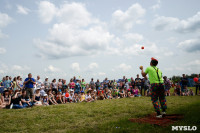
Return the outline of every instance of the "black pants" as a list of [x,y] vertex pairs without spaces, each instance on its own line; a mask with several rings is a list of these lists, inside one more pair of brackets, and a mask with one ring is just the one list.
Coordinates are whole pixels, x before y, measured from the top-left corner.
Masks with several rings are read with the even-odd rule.
[[197,96],[198,87],[200,92],[200,85],[196,85],[196,94]]

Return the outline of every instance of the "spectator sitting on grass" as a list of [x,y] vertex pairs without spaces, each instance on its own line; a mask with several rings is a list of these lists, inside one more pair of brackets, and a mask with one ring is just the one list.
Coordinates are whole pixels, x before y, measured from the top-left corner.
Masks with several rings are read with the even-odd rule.
[[41,100],[42,100],[40,92],[40,90],[39,86],[36,90],[36,91],[33,97],[33,104],[37,106],[41,106],[42,104]]
[[78,93],[75,92],[74,97],[74,102],[76,102],[76,103],[80,101],[78,94]]
[[28,96],[27,98],[26,91],[27,90],[22,90],[22,97],[21,98],[22,104],[24,108],[29,107],[31,107],[33,105],[30,98]]
[[181,90],[181,86],[177,83],[177,85],[175,86],[173,95],[176,96],[178,95],[179,96],[183,95],[182,94]]
[[48,90],[48,94],[47,92],[49,103],[51,105],[56,105],[57,103],[55,100],[51,90]]
[[108,92],[107,97],[107,99],[110,99],[111,101],[112,97],[111,92]]
[[133,91],[134,98],[135,97],[139,97],[139,90],[137,86],[136,85]]
[[133,93],[132,95],[131,93],[131,89],[128,89],[127,96],[128,97],[134,97]]
[[105,99],[105,95],[103,89],[104,88],[100,88],[100,91],[99,89],[97,99],[100,100],[104,100]]
[[17,90],[16,89],[13,97],[12,95],[12,101],[11,99],[12,103],[10,107],[11,108],[15,109],[19,109],[24,108],[22,104],[21,97],[21,91]]
[[74,94],[74,92],[71,88],[70,90],[69,101],[70,103],[73,102]]
[[58,91],[58,92],[56,96],[56,102],[59,104],[63,104],[62,96],[61,91],[62,90]]
[[85,100],[86,102],[90,102],[94,101],[91,96],[90,93],[90,91],[87,91],[87,95],[85,96]]
[[194,94],[192,90],[193,89],[190,89],[189,94],[190,96],[194,96]]
[[122,87],[120,87],[119,93],[118,93],[120,98],[124,98],[125,96],[124,88]]
[[188,86],[185,86],[184,91],[182,94],[184,96],[189,96],[189,91],[187,87]]
[[9,95],[9,91],[8,90],[4,90],[4,92],[2,96],[1,97],[1,107],[4,108],[10,108],[11,100],[11,96]]
[[97,91],[95,90],[93,91],[91,91],[91,97],[95,100],[97,100]]
[[68,89],[65,89],[65,93],[63,93],[64,97],[63,96],[64,100],[63,98],[64,103],[70,102],[69,101],[69,94]]
[[113,95],[112,93],[113,97],[114,98],[118,98],[118,89],[115,87],[113,91]]
[[81,91],[81,93],[80,102],[86,101],[85,100],[85,95],[84,91]]
[[46,94],[45,93],[42,101],[42,104],[45,106],[49,106],[49,104],[48,95]]

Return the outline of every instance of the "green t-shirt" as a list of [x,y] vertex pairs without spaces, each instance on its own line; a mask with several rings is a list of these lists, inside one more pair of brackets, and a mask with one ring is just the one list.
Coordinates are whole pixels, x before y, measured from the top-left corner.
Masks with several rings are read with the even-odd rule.
[[[149,79],[151,84],[153,83],[163,83],[162,73],[161,70],[154,66],[149,66],[151,67],[147,67],[145,71],[145,73],[149,75]],[[156,71],[158,70],[159,79],[158,80],[157,72]],[[160,78],[160,82],[159,81]]]
[[81,82],[81,87],[85,87],[86,86],[86,82]]

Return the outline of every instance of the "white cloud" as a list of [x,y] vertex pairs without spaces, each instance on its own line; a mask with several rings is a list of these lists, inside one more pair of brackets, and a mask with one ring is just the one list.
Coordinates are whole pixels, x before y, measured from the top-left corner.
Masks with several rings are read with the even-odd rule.
[[75,71],[80,72],[80,68],[79,63],[75,63],[77,62],[73,63],[72,62],[71,69]]
[[[57,21],[49,31],[49,34],[46,40],[35,39],[36,47],[41,51],[42,57],[46,56],[49,58],[62,58],[74,56],[81,56],[98,54],[100,51],[104,51],[108,46],[112,40],[114,36],[108,32],[101,22],[100,22],[95,18],[92,17],[83,4],[79,3],[66,3],[58,8],[53,4],[49,2],[45,1],[40,3],[39,8],[39,12],[44,13],[40,18],[44,18],[43,22],[50,22],[55,15]],[[47,9],[50,10],[46,5],[50,5],[52,12],[46,11]],[[50,17],[45,17],[46,13],[43,12],[49,12],[46,14],[51,14]]]
[[5,13],[1,13],[0,11],[0,28],[5,27],[12,21],[12,18],[6,14]]
[[0,48],[0,54],[5,54],[6,53],[6,49],[4,48]]
[[61,70],[60,69],[53,66],[54,65],[49,65],[48,67],[43,70],[46,72],[53,72],[51,73],[56,72],[60,72]]
[[39,4],[39,11],[38,9],[39,16],[43,23],[48,23],[52,20],[55,15],[57,11],[57,10],[54,4],[48,1],[41,1]]
[[156,10],[160,8],[161,4],[161,0],[157,0],[157,3],[151,7],[153,10]]
[[22,6],[23,5],[17,5],[17,11],[20,15],[21,14],[27,15],[30,11],[31,10],[27,8]]
[[117,68],[120,70],[124,71],[128,71],[132,68],[131,65],[128,65],[124,63],[120,64]]
[[144,39],[143,35],[136,33],[129,33],[122,35],[126,38],[125,39],[130,41],[131,42],[137,42],[135,43],[142,41]]
[[187,19],[183,20],[177,19],[179,18],[169,17],[161,16],[157,16],[155,20],[154,18],[153,24],[153,27],[157,30],[171,30],[181,33],[186,33],[191,32],[200,31],[200,12],[196,12],[198,13],[193,16]]
[[116,26],[114,27],[121,30],[125,30],[126,31],[132,29],[133,25],[136,24],[140,24],[142,20],[141,19],[145,14],[146,10],[143,8],[142,7],[140,4],[136,3],[137,4],[134,4],[125,11],[124,12],[121,10],[116,10],[112,15],[112,25]]
[[177,47],[185,51],[190,52],[199,52],[200,50],[200,38],[195,38],[197,39],[192,39],[186,40],[182,42],[179,43]]
[[11,69],[14,71],[21,71],[30,70],[30,67],[26,66],[14,65],[13,65]]
[[92,63],[90,63],[88,67],[90,68],[88,69],[91,69],[98,68],[98,64],[94,62]]
[[107,74],[103,72],[99,72],[98,75],[101,76],[105,76]]
[[112,35],[101,27],[99,26],[89,28],[88,30],[77,28],[62,23],[60,24],[55,24],[52,29],[48,30],[50,31],[49,39],[45,41],[43,41],[39,39],[35,40],[36,47],[40,50],[42,54],[46,55],[49,58],[62,58],[74,56],[81,56],[97,54],[101,51],[105,51],[111,41],[113,37],[113,35]]

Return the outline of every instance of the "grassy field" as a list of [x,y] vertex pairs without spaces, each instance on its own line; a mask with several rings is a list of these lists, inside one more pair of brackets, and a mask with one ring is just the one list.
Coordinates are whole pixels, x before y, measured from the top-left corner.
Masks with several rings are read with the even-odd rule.
[[[74,103],[62,105],[57,105],[45,107],[36,107],[24,109],[16,110],[5,110],[7,109],[0,110],[0,132],[97,132],[149,132],[171,132],[171,125],[165,128],[148,124],[144,124],[132,123],[128,121],[129,118],[133,118],[142,117],[149,114],[153,113],[153,107],[149,97],[138,97],[136,98],[129,98],[97,101],[90,103]],[[169,114],[179,113],[177,114],[184,114],[184,119],[172,125],[191,126],[197,126],[198,130],[200,130],[200,96],[171,96],[167,98],[168,109],[167,112]]]

